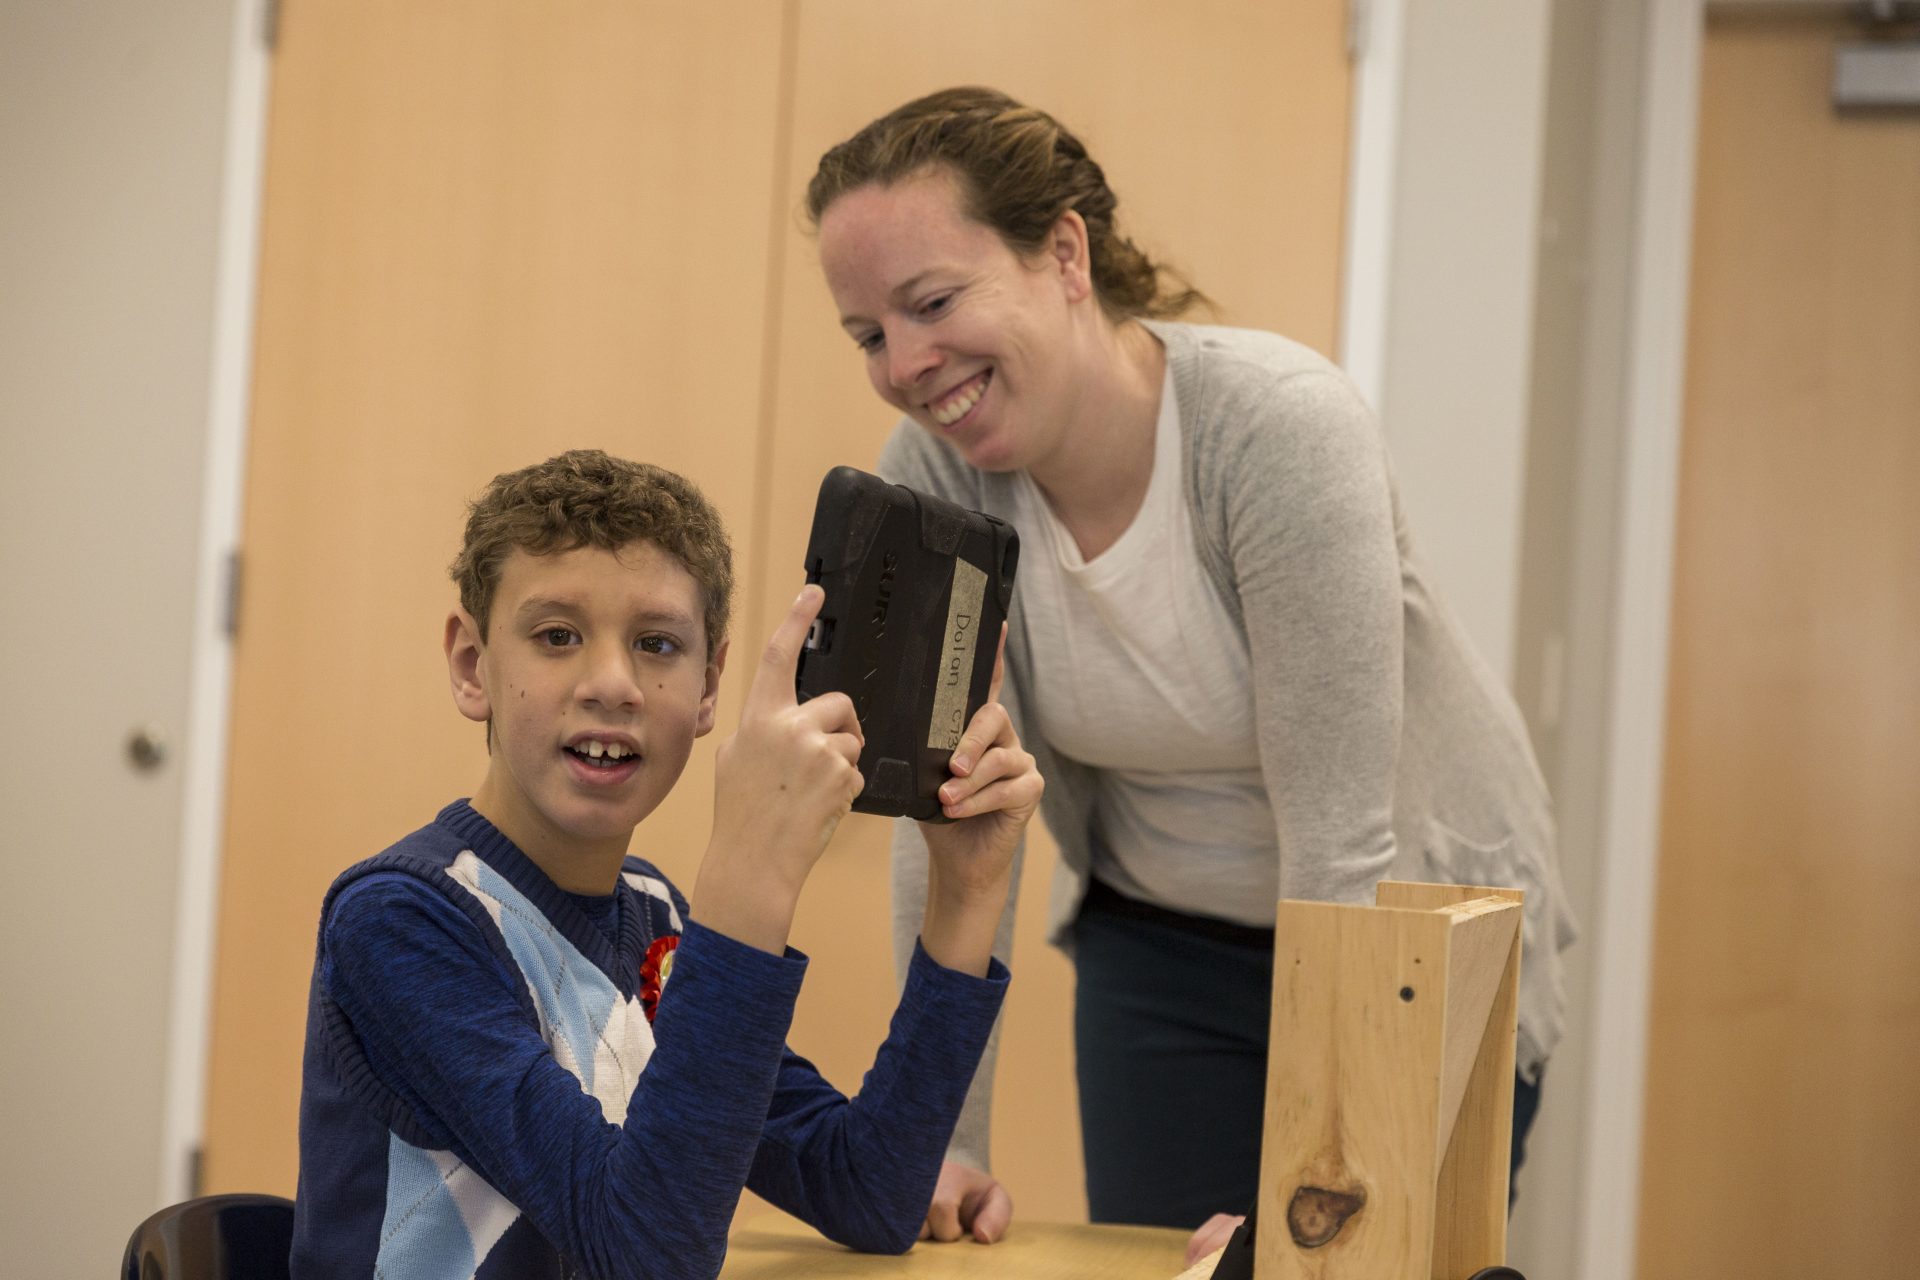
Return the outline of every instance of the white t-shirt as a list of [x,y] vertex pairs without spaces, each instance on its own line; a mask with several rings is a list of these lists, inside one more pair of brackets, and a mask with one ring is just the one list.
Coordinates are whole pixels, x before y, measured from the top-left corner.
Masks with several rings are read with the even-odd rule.
[[1276,826],[1259,766],[1248,648],[1200,565],[1183,496],[1179,415],[1170,366],[1161,393],[1152,477],[1140,510],[1117,542],[1088,562],[1035,483],[1024,472],[1018,476],[1016,525],[1024,541],[1018,587],[1031,639],[1034,719],[1053,749],[1100,772],[1092,826],[1094,875],[1126,895],[1177,910],[1271,928],[1279,888]]

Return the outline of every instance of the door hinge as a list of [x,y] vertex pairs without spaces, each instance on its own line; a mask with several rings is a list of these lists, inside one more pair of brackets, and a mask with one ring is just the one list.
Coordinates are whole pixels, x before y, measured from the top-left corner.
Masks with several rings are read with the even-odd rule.
[[260,38],[263,46],[269,53],[276,52],[282,12],[281,14],[283,0],[262,0],[260,27]]
[[222,629],[230,641],[237,639],[240,612],[243,577],[243,564],[242,553],[237,547],[227,553],[225,568],[225,578],[223,598]]
[[1349,0],[1347,18],[1347,51],[1350,62],[1360,62],[1366,54],[1370,36],[1371,0]]
[[194,1199],[201,1197],[204,1191],[204,1147],[196,1144],[187,1154],[187,1165],[186,1176],[187,1198]]

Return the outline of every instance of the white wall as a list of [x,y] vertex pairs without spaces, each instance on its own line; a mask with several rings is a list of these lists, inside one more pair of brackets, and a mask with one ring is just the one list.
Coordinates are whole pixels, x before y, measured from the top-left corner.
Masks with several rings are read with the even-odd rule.
[[[1599,965],[1609,927],[1601,912],[1608,866],[1616,615],[1628,333],[1645,51],[1644,0],[1556,0],[1554,23],[1527,501],[1517,651],[1519,688],[1558,807],[1563,877],[1583,930],[1582,943],[1567,955],[1566,978],[1573,1016],[1556,1065],[1539,1131],[1541,1160],[1523,1181],[1523,1201],[1514,1223],[1516,1251],[1544,1275],[1581,1276],[1582,1236],[1593,1236],[1597,1203],[1618,1193],[1599,1182],[1618,1180],[1595,1171],[1596,1130],[1621,1127],[1598,1112],[1595,1098],[1622,1083],[1617,1070],[1600,1071],[1595,1019],[1604,994],[1620,995],[1631,970]],[[1586,1246],[1624,1260],[1632,1255],[1608,1222]]]
[[1538,0],[1452,0],[1447,4],[1406,3],[1401,10],[1399,103],[1379,405],[1417,546],[1441,590],[1494,670],[1511,681],[1518,593],[1542,138],[1546,104],[1548,6]]
[[[221,229],[235,0],[0,0],[0,571],[7,597],[0,618],[0,875],[0,971],[7,973],[0,1054],[0,1227],[9,1273],[58,1278],[112,1275],[129,1232],[184,1180],[162,1158],[187,763],[206,758],[194,718],[193,671],[205,641],[195,619],[212,614],[203,560]],[[131,768],[123,744],[143,724],[156,728],[168,755],[151,773]]]

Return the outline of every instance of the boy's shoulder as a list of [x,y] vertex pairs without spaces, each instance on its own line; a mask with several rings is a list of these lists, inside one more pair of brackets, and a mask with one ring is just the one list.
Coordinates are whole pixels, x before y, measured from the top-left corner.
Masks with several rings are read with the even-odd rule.
[[400,838],[379,852],[355,863],[339,873],[328,889],[323,907],[323,916],[329,914],[340,896],[369,878],[391,883],[410,880],[430,884],[443,878],[464,853],[471,853],[472,842],[449,819],[458,819],[462,810],[470,815],[474,812],[461,801],[457,801],[442,809],[433,821]]
[[[463,799],[444,807],[433,821],[341,872],[329,889],[320,915],[323,940],[337,931],[343,905],[363,940],[380,937],[398,915],[407,923],[479,937],[504,960],[513,951],[512,938],[529,930],[553,939],[563,935],[589,954],[598,954],[592,928],[576,897],[565,892]],[[628,855],[613,891],[634,901],[619,916],[622,923],[613,942],[615,952],[648,951],[660,937],[684,933],[691,909],[687,900],[664,872],[647,859]],[[602,957],[623,966],[624,958]]]

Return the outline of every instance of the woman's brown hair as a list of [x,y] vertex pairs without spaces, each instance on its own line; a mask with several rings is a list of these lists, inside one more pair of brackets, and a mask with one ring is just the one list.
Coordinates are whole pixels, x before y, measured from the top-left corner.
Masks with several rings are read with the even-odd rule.
[[1116,229],[1117,200],[1102,171],[1078,138],[1047,113],[986,87],[955,87],[918,98],[877,119],[824,154],[808,187],[806,211],[815,228],[828,207],[841,196],[866,185],[889,185],[931,169],[945,169],[957,177],[970,216],[995,230],[1012,250],[1026,257],[1042,250],[1061,215],[1076,211],[1087,226],[1092,279],[1101,304],[1113,317],[1173,317],[1209,300],[1177,274],[1152,260]]

